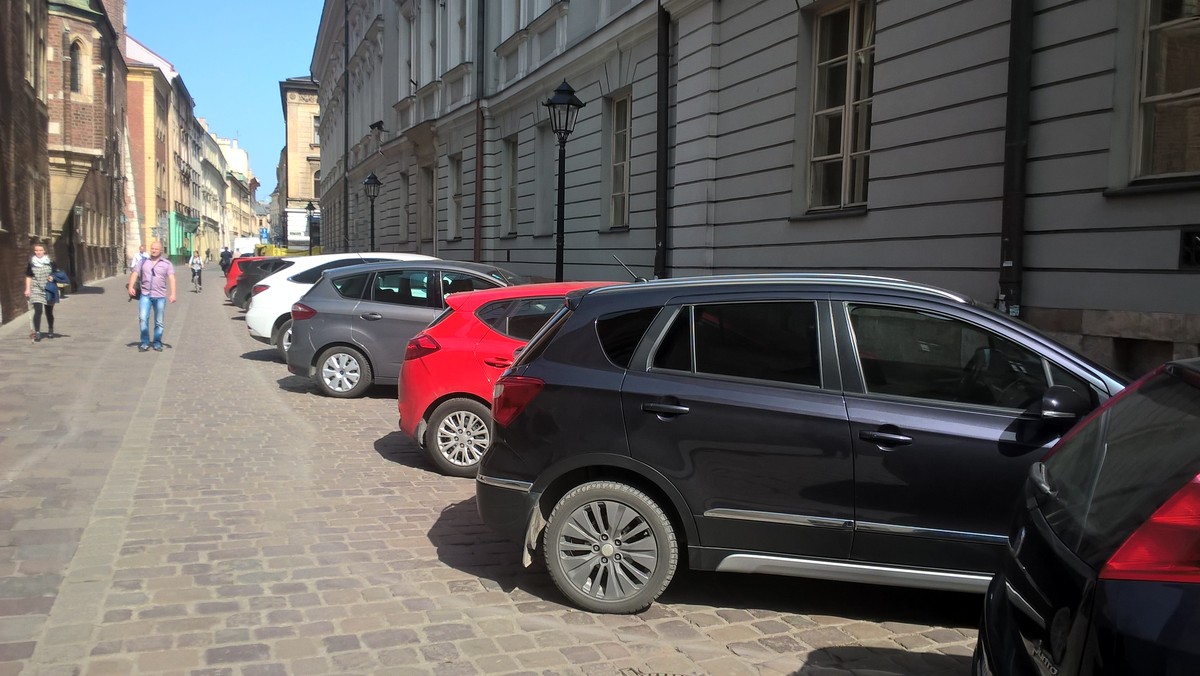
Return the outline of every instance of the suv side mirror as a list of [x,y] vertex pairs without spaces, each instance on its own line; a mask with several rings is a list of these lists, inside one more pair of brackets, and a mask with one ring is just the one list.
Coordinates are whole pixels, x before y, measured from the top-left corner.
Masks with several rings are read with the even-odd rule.
[[1073,424],[1089,412],[1091,408],[1089,402],[1072,388],[1062,385],[1051,385],[1042,396],[1041,417],[1045,420],[1057,420]]

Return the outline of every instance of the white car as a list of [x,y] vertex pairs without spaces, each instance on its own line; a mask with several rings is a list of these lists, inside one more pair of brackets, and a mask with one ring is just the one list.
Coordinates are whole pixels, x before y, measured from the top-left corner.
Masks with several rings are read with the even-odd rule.
[[291,308],[312,286],[326,270],[365,263],[398,260],[434,260],[434,257],[420,254],[392,252],[371,252],[367,253],[340,253],[286,258],[292,265],[263,279],[254,287],[245,319],[250,335],[261,342],[273,344],[284,362],[291,342]]

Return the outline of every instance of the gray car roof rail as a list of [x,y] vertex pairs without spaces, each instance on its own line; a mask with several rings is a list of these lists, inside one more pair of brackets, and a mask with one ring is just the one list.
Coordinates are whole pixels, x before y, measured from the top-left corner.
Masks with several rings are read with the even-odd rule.
[[641,283],[588,290],[588,294],[601,294],[635,292],[639,288],[650,286],[654,288],[690,288],[708,285],[759,285],[785,283],[810,285],[841,284],[869,289],[881,289],[922,293],[965,304],[975,304],[969,296],[937,287],[896,278],[838,273],[759,273],[755,274],[717,275],[652,280]]

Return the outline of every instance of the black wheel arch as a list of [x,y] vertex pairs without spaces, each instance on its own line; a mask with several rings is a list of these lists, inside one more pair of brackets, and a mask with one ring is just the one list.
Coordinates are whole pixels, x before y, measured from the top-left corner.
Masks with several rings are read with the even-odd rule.
[[640,490],[656,501],[671,521],[675,529],[681,558],[689,545],[697,545],[699,541],[696,523],[681,494],[663,475],[653,468],[626,456],[611,454],[586,454],[565,459],[543,471],[531,488],[531,492],[539,494],[538,507],[543,520],[548,519],[553,508],[564,495],[577,486],[590,481],[608,480],[622,482]]

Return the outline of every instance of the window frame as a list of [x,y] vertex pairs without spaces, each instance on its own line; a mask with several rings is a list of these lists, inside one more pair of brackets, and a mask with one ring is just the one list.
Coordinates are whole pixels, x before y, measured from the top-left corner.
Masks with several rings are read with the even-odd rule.
[[[1154,78],[1150,72],[1156,31],[1160,34],[1179,29],[1200,31],[1200,11],[1194,16],[1153,24],[1153,6],[1157,0],[1147,0],[1141,3],[1138,54],[1138,65],[1134,113],[1134,128],[1132,141],[1133,157],[1131,164],[1131,180],[1169,179],[1182,177],[1195,178],[1200,177],[1200,165],[1193,170],[1185,168],[1181,171],[1154,171],[1151,165],[1153,154],[1153,112],[1158,104],[1185,103],[1190,101],[1200,109],[1200,87],[1158,94],[1150,94],[1149,89]],[[1164,61],[1162,71],[1155,77],[1164,79],[1169,72]]]
[[[808,143],[806,199],[810,211],[826,211],[867,207],[868,202],[871,114],[873,103],[873,76],[875,45],[875,0],[847,0],[817,14],[813,21],[810,78],[810,111],[808,119]],[[823,22],[844,11],[849,11],[845,54],[821,61]],[[821,71],[845,60],[844,95],[838,105],[822,108]],[[839,109],[841,118],[837,153],[816,154],[820,126],[818,120],[835,114]],[[825,203],[821,198],[821,173],[817,168],[837,162],[840,166],[839,177],[840,184],[837,203]],[[855,65],[860,58],[865,59],[862,73],[867,76],[867,94],[859,98],[860,80]],[[855,120],[859,107],[866,108],[865,120],[861,126],[862,138],[857,138]],[[861,161],[863,166],[861,180],[856,183],[855,161]],[[858,44],[865,33],[871,39],[866,46]],[[859,22],[865,16],[870,22]]]
[[[606,221],[609,229],[627,229],[630,223],[630,173],[632,165],[632,116],[633,99],[631,91],[625,90],[610,97],[607,101],[607,109],[609,120],[609,128],[607,136],[609,151],[609,159],[605,164],[611,167],[609,171],[606,210],[608,214]],[[622,102],[624,106],[624,115],[619,115],[618,111]],[[622,207],[619,210],[615,204],[620,197]],[[619,169],[622,174],[619,182],[617,175]]]

